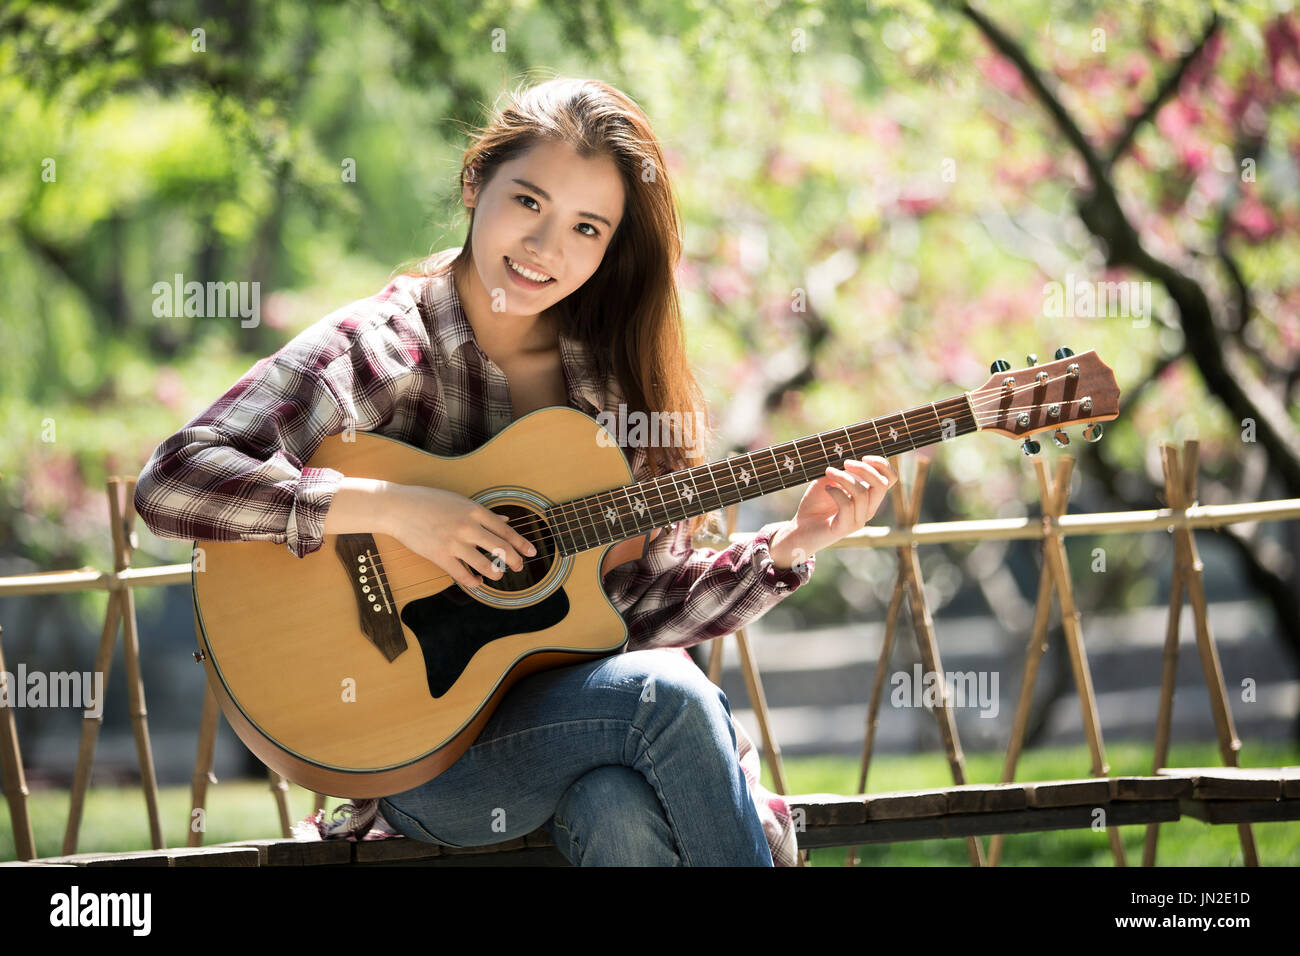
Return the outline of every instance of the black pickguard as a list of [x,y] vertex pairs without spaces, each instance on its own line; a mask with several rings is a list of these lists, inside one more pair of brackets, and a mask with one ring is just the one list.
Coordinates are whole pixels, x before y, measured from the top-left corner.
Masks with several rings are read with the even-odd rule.
[[560,588],[538,604],[515,609],[492,608],[476,601],[458,587],[452,586],[435,595],[411,601],[401,610],[401,620],[416,636],[423,652],[430,694],[435,700],[445,694],[459,678],[475,653],[490,642],[505,636],[539,631],[557,624],[567,616],[570,605],[564,589]]

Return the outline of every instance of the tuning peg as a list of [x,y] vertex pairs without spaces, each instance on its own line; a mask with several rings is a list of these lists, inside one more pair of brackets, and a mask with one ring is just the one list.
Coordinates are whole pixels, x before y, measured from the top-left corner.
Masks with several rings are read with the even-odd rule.
[[1096,442],[1102,437],[1103,431],[1101,423],[1097,422],[1093,422],[1086,426],[1083,430],[1082,434],[1085,439],[1090,442]]
[[1031,354],[1026,357],[1026,364],[1029,366],[1033,366],[1037,364],[1037,354]]
[[1022,443],[1022,449],[1027,456],[1031,456],[1037,454],[1041,449],[1040,444],[1036,441],[1027,438]]
[[990,371],[994,374],[1007,371],[1011,368],[1007,360],[999,359],[991,364]]
[[1053,434],[1053,440],[1058,447],[1066,447],[1069,443],[1069,437],[1063,429],[1056,429]]
[[1055,353],[1055,359],[1059,360],[1074,355],[1073,350],[1067,347],[1059,347]]

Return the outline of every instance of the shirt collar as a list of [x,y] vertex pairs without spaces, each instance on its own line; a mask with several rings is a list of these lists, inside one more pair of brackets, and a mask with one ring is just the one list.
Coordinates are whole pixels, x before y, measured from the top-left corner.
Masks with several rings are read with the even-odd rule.
[[[473,329],[466,316],[455,288],[454,279],[448,268],[431,275],[424,287],[421,297],[426,310],[432,317],[432,339],[436,346],[440,363],[445,366],[457,350],[470,343],[477,344]],[[592,415],[601,412],[607,399],[608,383],[600,378],[590,352],[582,342],[561,333],[558,337],[566,388],[571,398],[587,404]]]

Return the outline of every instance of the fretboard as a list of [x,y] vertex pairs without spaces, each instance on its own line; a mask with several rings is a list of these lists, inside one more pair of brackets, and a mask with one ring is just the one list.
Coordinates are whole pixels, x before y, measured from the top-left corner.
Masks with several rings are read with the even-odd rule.
[[891,456],[979,430],[970,402],[966,394],[764,448],[711,463],[677,471],[553,506],[546,513],[562,553],[572,554],[613,543],[730,505],[759,497],[823,477],[827,466],[842,467],[846,459],[861,459],[868,455]]

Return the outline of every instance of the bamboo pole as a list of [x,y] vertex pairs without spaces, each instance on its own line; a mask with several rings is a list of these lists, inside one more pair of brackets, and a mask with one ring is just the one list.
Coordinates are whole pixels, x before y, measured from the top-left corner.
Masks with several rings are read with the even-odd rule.
[[[878,723],[879,706],[882,699],[896,634],[898,618],[906,592],[902,574],[897,571],[885,620],[883,641],[874,676],[865,722],[864,739],[857,790],[857,794],[865,794],[869,769]],[[893,456],[889,461],[901,478],[889,490],[896,521],[899,526],[911,526],[917,515],[908,502],[902,482],[898,456]],[[850,846],[846,856],[845,866],[858,866],[859,858],[859,846]],[[919,507],[919,497],[914,493],[912,505]]]
[[[1063,541],[1055,530],[1056,522],[1065,509],[1074,459],[1064,455],[1058,461],[1056,487],[1054,495],[1048,488],[1045,466],[1040,458],[1033,460],[1040,489],[1049,512],[1043,515],[1045,556],[1050,566],[1061,611],[1061,621],[1081,709],[1081,717],[1091,756],[1093,777],[1109,776],[1097,706],[1081,630],[1080,615],[1074,603],[1073,590]],[[1117,826],[1107,826],[1106,830],[1116,864],[1123,867],[1126,863],[1122,841]]]
[[[1027,730],[1029,717],[1032,707],[1033,693],[1042,656],[1047,651],[1047,631],[1051,613],[1054,588],[1052,575],[1044,571],[1040,576],[1038,593],[1035,606],[1035,616],[1025,654],[1025,665],[1022,677],[1021,688],[1000,783],[1009,783],[1014,780],[1019,757]],[[999,864],[1004,834],[994,834],[991,838],[989,855],[990,865],[995,866]]]
[[[874,676],[871,695],[865,720],[864,739],[857,790],[858,794],[866,794],[868,770],[874,747],[875,736],[878,726],[878,713],[897,628],[897,621],[905,591],[901,576],[896,576],[889,606],[886,614],[883,641]],[[851,846],[846,857],[846,866],[857,866],[859,861],[858,846]],[[894,499],[896,508],[900,507],[901,498],[895,494]],[[890,493],[899,489],[896,483]]]
[[285,778],[272,769],[268,768],[270,787],[274,796],[283,837],[287,839],[292,837],[292,823],[290,816],[288,783]]
[[[162,849],[164,845],[158,809],[158,793],[148,729],[144,690],[141,674],[138,637],[132,589],[128,584],[121,592],[121,606],[130,718],[133,726],[142,786],[144,791],[153,849]],[[115,570],[121,571],[129,567],[133,545],[135,512],[133,506],[135,479],[130,477],[124,482],[116,476],[109,479],[109,498],[115,554]]]
[[[0,696],[0,774],[3,778],[4,791],[9,810],[17,860],[31,860],[36,858],[33,833],[28,808],[29,793],[23,769],[19,742],[12,708],[5,702],[7,695]],[[0,682],[7,682],[8,674],[3,655],[3,627],[0,627]],[[9,692],[16,692],[16,688],[5,688]]]
[[[740,655],[741,670],[746,684],[748,696],[758,722],[763,749],[763,756],[771,770],[776,792],[783,795],[788,794],[788,785],[779,744],[771,728],[770,714],[758,667],[751,650],[746,627],[742,627],[735,632]],[[727,507],[725,512],[726,534],[731,535],[738,516],[738,505],[734,504]],[[720,680],[721,651],[717,649],[718,675]],[[714,645],[720,645],[723,641],[714,641]]]
[[[218,782],[213,772],[215,745],[220,716],[219,704],[205,678],[204,697],[200,723],[198,744],[191,788],[191,813],[187,828],[187,847],[201,847],[206,825],[206,799],[208,784]],[[203,820],[202,826],[195,827],[196,820]]]
[[[1203,568],[1191,529],[1183,527],[1175,531],[1175,547],[1182,552],[1185,584],[1192,610],[1199,657],[1219,741],[1221,756],[1226,767],[1237,767],[1241,745],[1227,701],[1227,693],[1216,645],[1209,625],[1207,604],[1203,584]],[[1171,443],[1161,442],[1161,451],[1170,503],[1175,509],[1184,510],[1195,498],[1195,465],[1198,455],[1198,445],[1193,445],[1186,457],[1190,467],[1187,475],[1182,472],[1176,448]],[[1258,854],[1250,824],[1241,823],[1238,828],[1245,866],[1259,866]]]
[[[96,746],[103,721],[103,706],[96,717],[83,712],[82,732],[62,851],[64,855],[76,854],[85,796],[90,784]],[[102,685],[105,695],[108,687],[113,654],[122,614],[120,591],[110,592],[96,658],[95,673],[102,673]]]
[[[1175,542],[1165,645],[1162,656],[1162,670],[1152,774],[1166,766],[1171,731],[1173,701],[1175,693],[1184,587],[1187,570],[1187,554]],[[1155,866],[1159,829],[1159,823],[1147,824],[1144,838],[1143,867]],[[1173,474],[1164,462],[1162,453],[1162,465],[1165,469],[1166,496],[1172,507],[1186,499],[1172,492],[1176,484]],[[1189,462],[1195,461],[1197,444],[1193,441],[1185,444]],[[1194,465],[1184,476],[1184,490],[1187,480],[1194,480],[1195,470]]]

